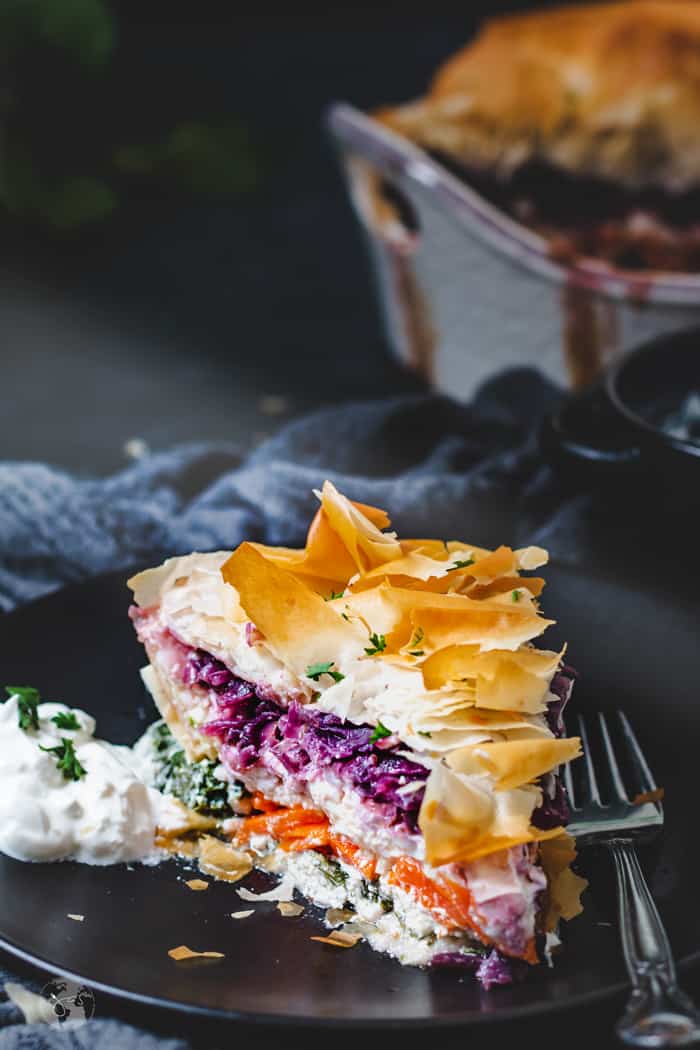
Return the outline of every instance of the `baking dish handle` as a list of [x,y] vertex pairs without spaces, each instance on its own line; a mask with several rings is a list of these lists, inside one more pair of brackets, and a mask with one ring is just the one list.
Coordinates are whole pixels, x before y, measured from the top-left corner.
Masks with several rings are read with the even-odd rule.
[[636,473],[641,463],[641,450],[635,443],[630,427],[611,404],[604,385],[600,383],[568,399],[551,415],[545,419],[540,429],[540,446],[545,457],[557,468],[570,474],[574,471],[587,480],[603,481]]

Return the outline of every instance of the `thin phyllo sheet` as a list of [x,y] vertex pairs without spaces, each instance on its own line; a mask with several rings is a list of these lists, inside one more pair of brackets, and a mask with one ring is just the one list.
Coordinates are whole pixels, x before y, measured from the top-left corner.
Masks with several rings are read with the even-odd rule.
[[460,541],[398,540],[384,511],[348,500],[326,481],[303,550],[244,543],[236,551],[181,556],[133,577],[132,619],[150,660],[142,675],[168,727],[190,763],[205,763],[228,792],[230,806],[216,833],[250,855],[253,865],[277,872],[309,900],[352,922],[368,943],[408,964],[457,966],[472,971],[485,986],[505,982],[550,955],[560,921],[577,915],[583,881],[570,870],[575,851],[565,828],[569,811],[558,769],[580,753],[580,740],[566,737],[561,714],[573,687],[574,672],[564,663],[564,655],[532,644],[552,622],[541,615],[538,599],[545,580],[531,573],[548,561],[541,548],[487,550]]

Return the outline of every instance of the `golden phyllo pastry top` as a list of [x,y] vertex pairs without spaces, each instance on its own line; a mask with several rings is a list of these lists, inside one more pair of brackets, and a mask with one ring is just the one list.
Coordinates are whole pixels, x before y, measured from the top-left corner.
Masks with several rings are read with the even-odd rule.
[[[166,623],[184,642],[212,653],[243,678],[262,674],[265,680],[283,683],[287,695],[354,723],[376,725],[380,736],[401,743],[430,771],[419,821],[429,864],[472,859],[516,844],[556,837],[562,830],[533,828],[530,817],[543,798],[538,779],[579,754],[579,739],[555,738],[545,718],[550,684],[564,653],[537,649],[531,643],[553,622],[542,617],[537,600],[545,581],[521,574],[547,563],[547,553],[539,548],[486,550],[463,542],[428,539],[399,540],[383,511],[350,501],[326,481],[303,549],[290,549],[243,542],[234,553],[196,554],[170,561],[129,581],[139,606],[160,607]],[[404,790],[423,788],[423,781]]]
[[692,0],[631,0],[619,3],[578,6],[500,18],[487,22],[474,41],[446,62],[435,77],[426,96],[410,104],[383,110],[377,116],[389,127],[429,149],[443,153],[466,168],[506,177],[529,161],[541,162],[581,175],[608,179],[630,188],[658,187],[681,192],[700,182],[700,5]]

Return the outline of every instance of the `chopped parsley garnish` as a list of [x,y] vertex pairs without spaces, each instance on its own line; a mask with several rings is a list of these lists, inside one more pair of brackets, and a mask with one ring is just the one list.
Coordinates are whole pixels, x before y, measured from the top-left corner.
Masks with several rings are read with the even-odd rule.
[[341,616],[345,621],[350,622],[350,619],[347,613],[343,612],[342,614],[341,612]]
[[62,772],[64,779],[76,781],[80,780],[87,772],[80,762],[76,754],[72,740],[68,738],[61,738],[61,743],[54,747],[44,747],[39,745],[41,750],[55,755],[57,759],[57,768]]
[[409,655],[413,656],[414,657],[420,657],[424,655],[424,651],[422,650],[415,650],[413,651],[409,651]]
[[308,666],[305,673],[310,678],[315,681],[319,681],[321,675],[326,674],[330,675],[336,683],[342,681],[345,676],[341,673],[333,669],[334,665],[334,661],[328,661],[330,662],[313,664]]
[[390,730],[385,727],[381,722],[378,722],[373,731],[370,737],[370,743],[374,743],[379,740],[386,738],[392,735]]
[[430,731],[420,731],[419,729],[418,734],[420,735],[429,738],[431,738],[432,734]]
[[521,596],[521,592],[518,590],[513,590],[512,593],[512,598],[513,602],[517,602],[520,600]]
[[382,652],[386,649],[386,640],[385,635],[372,632],[369,637],[371,645],[370,647],[366,647],[364,651],[368,656],[372,656]]
[[323,600],[327,601],[331,601],[336,600],[342,597],[345,591],[337,592],[337,593],[331,590],[330,594]]
[[36,688],[27,686],[4,686],[9,697],[18,696],[18,723],[20,728],[24,730],[32,729],[39,730],[38,706],[41,701],[40,693]]
[[474,558],[470,558],[465,560],[458,560],[453,563],[451,567],[453,569],[462,569],[470,566],[474,564]]
[[82,727],[73,712],[58,712],[51,720],[59,729],[66,730],[78,730]]

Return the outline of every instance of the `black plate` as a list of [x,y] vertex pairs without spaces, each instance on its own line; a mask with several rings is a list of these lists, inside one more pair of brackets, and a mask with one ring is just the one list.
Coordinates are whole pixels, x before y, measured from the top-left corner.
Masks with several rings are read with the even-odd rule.
[[[246,907],[229,884],[213,883],[206,893],[191,892],[183,883],[184,869],[173,861],[156,868],[91,868],[73,864],[29,865],[0,856],[0,944],[20,958],[86,981],[96,989],[148,1003],[212,1015],[268,1022],[423,1025],[506,1019],[594,1001],[619,990],[626,983],[615,926],[614,891],[606,858],[585,858],[585,872],[593,879],[584,915],[567,926],[565,950],[553,970],[538,968],[524,983],[486,993],[454,971],[432,973],[402,966],[361,944],[352,950],[334,949],[308,940],[322,931],[315,911],[299,919],[282,918],[273,904],[259,904],[251,918],[234,922],[229,912]],[[679,960],[700,959],[696,876],[699,860],[697,828],[697,598],[646,586],[645,590],[550,566],[544,609],[557,615],[562,626],[549,630],[547,643],[569,639],[569,658],[583,673],[576,695],[579,705],[594,709],[622,706],[629,711],[667,798],[667,826],[662,841],[642,858]],[[99,735],[120,743],[132,743],[155,713],[137,675],[143,656],[126,616],[128,597],[121,573],[74,586],[23,608],[0,622],[0,681],[35,683],[44,696],[82,707],[97,716]],[[221,962],[173,963],[166,952],[178,944],[226,953]],[[267,888],[266,876],[256,873],[246,881],[254,889]],[[69,920],[68,913],[84,914],[84,923]]]

